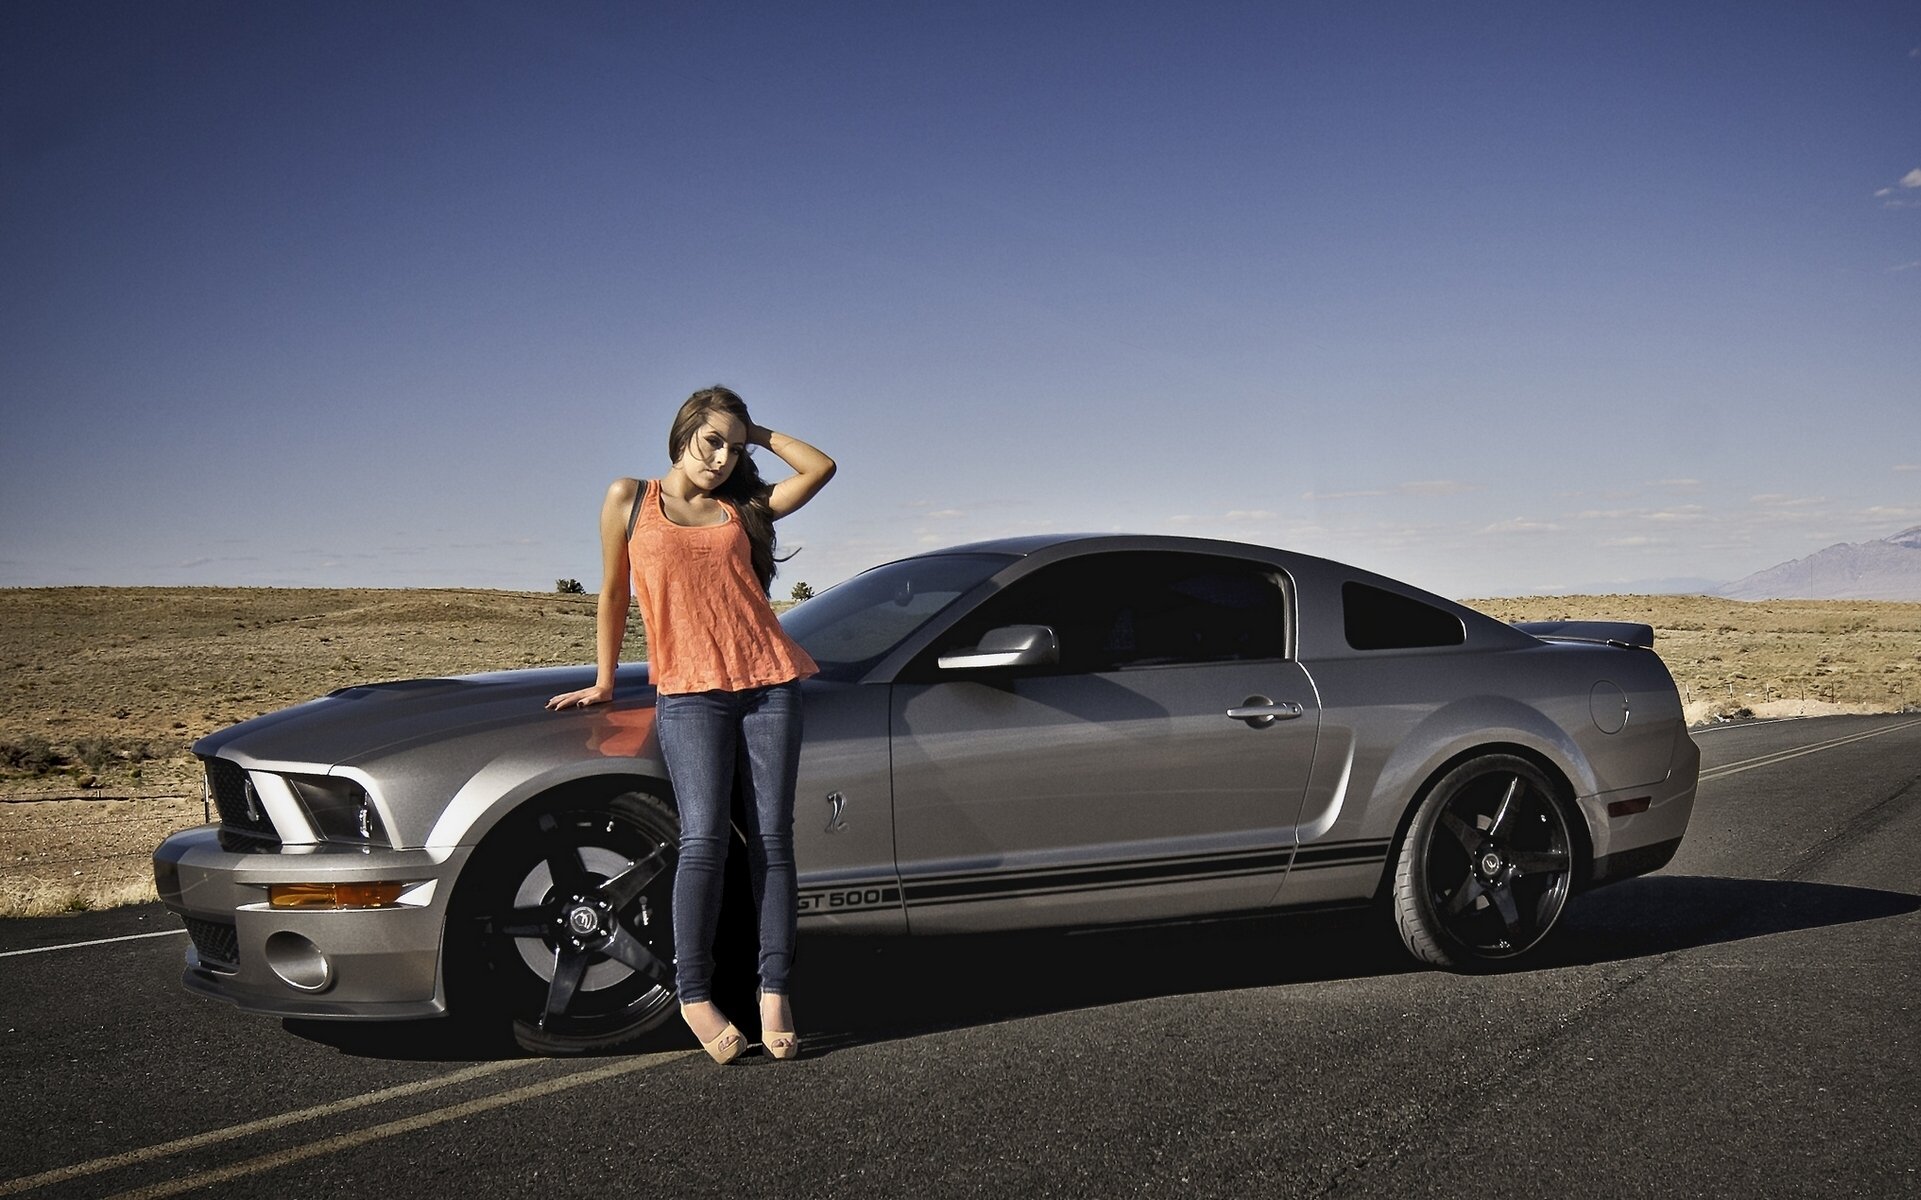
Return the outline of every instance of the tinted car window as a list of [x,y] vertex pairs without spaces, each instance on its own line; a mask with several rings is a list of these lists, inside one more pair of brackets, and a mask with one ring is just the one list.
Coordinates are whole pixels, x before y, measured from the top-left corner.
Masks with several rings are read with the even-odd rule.
[[1269,568],[1224,557],[1156,552],[1124,552],[1077,558],[1050,566],[1016,582],[957,625],[952,636],[941,638],[941,650],[975,645],[988,629],[1015,624],[1047,625],[1055,631],[1062,655],[1058,670],[1073,674],[1174,664],[1280,658],[1286,656],[1287,608],[1278,574]]
[[1461,645],[1465,639],[1465,629],[1461,620],[1453,614],[1411,598],[1365,584],[1349,581],[1342,588],[1345,635],[1348,645],[1359,650],[1402,649]]
[[909,559],[869,570],[787,610],[780,618],[784,627],[820,666],[823,679],[855,680],[963,593],[1014,560],[1013,556],[994,554],[953,554]]

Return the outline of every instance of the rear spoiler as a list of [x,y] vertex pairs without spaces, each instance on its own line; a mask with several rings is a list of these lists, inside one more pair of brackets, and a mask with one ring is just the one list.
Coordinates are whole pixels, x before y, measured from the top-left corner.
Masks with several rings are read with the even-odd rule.
[[1541,639],[1593,642],[1628,647],[1652,649],[1654,644],[1654,631],[1651,625],[1636,623],[1605,621],[1533,621],[1513,623],[1513,628]]

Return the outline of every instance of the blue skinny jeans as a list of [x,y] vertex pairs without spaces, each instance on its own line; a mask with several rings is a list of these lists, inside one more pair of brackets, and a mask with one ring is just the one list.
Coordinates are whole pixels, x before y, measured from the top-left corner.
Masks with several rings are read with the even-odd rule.
[[658,738],[678,804],[681,832],[673,898],[676,986],[682,1005],[712,1000],[713,950],[720,912],[734,782],[738,774],[743,794],[742,819],[759,930],[759,980],[762,991],[785,995],[796,940],[797,882],[792,836],[797,768],[802,728],[800,684],[791,682],[735,692],[716,691],[658,696],[656,714]]

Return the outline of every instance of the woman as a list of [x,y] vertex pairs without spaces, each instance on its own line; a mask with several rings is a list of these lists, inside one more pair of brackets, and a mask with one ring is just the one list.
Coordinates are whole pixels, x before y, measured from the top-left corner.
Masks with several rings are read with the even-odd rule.
[[[795,941],[796,881],[791,828],[801,723],[799,680],[816,673],[816,665],[776,622],[766,594],[775,570],[773,521],[800,508],[828,482],[837,468],[828,456],[802,441],[754,424],[741,397],[724,387],[697,391],[681,408],[669,431],[670,470],[657,482],[618,478],[607,492],[601,515],[603,570],[597,621],[597,677],[594,686],[551,698],[549,709],[582,707],[611,701],[632,586],[636,590],[649,645],[651,680],[657,688],[656,731],[678,804],[681,830],[673,900],[676,983],[683,1018],[710,1056],[724,1065],[744,1050],[745,1038],[712,1001],[713,946],[719,913],[733,782],[737,768],[741,777],[750,871],[759,919],[759,996],[763,1049],[779,1060],[799,1053],[786,984]],[[797,473],[775,485],[766,485],[746,450],[765,446]]]

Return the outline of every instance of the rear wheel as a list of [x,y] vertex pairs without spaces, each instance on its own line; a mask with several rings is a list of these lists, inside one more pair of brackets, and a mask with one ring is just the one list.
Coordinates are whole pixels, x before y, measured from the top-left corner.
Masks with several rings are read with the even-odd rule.
[[654,797],[632,792],[603,802],[558,807],[517,819],[491,836],[461,890],[449,933],[464,949],[468,975],[461,1006],[487,1009],[508,1019],[519,1045],[536,1053],[561,1054],[606,1050],[633,1041],[675,1014],[671,904],[679,825],[673,810]]
[[1484,969],[1518,957],[1539,945],[1556,926],[1569,896],[1574,870],[1574,841],[1558,788],[1536,764],[1513,755],[1487,755],[1464,763],[1445,774],[1424,797],[1397,859],[1393,904],[1396,925],[1406,946],[1418,959],[1457,970]]

